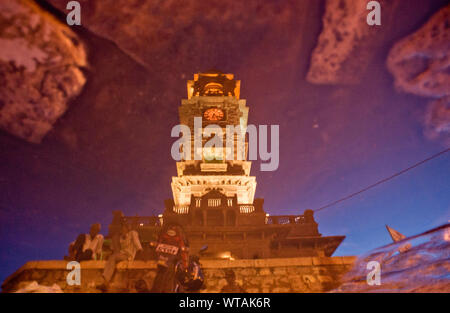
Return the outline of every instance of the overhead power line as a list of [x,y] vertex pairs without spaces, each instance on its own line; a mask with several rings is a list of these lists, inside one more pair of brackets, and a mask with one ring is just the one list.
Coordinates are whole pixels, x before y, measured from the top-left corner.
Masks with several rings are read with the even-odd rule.
[[392,175],[388,177],[378,181],[358,191],[339,199],[321,207],[313,210],[315,212],[317,212],[325,209],[335,205],[349,199],[354,197],[362,193],[379,185],[388,181],[409,171],[417,167],[450,151],[450,148],[448,148],[427,158],[419,162],[415,163],[415,164]]

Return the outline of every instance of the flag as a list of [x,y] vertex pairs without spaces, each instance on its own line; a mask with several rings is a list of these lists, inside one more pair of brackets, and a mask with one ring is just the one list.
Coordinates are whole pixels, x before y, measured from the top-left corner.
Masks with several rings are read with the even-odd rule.
[[[393,241],[396,242],[400,241],[406,238],[406,236],[397,231],[390,227],[386,225],[386,228],[390,235]],[[412,248],[410,243],[408,243],[404,245],[399,247],[398,251],[401,252],[405,252]]]
[[396,242],[401,240],[407,237],[405,236],[399,232],[395,230],[387,225],[386,224],[386,228],[390,235],[393,241]]

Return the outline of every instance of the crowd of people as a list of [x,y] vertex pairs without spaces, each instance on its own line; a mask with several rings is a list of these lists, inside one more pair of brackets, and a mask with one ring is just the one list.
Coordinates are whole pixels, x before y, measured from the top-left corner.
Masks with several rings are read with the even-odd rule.
[[[110,283],[113,277],[118,262],[135,260],[137,255],[143,254],[143,248],[137,231],[133,229],[120,212],[115,210],[113,220],[109,227],[109,233],[107,237],[107,247],[104,247],[105,239],[100,233],[101,225],[97,223],[91,226],[89,233],[78,235],[75,241],[69,244],[69,254],[63,258],[69,261],[106,260],[103,272],[103,282],[96,287],[104,292],[110,289]],[[200,290],[203,284],[203,274],[197,257],[189,254],[189,244],[181,225],[169,223],[163,226],[156,242],[149,243],[156,253],[157,263],[157,272],[151,292],[194,292]],[[136,289],[146,290],[141,287]]]

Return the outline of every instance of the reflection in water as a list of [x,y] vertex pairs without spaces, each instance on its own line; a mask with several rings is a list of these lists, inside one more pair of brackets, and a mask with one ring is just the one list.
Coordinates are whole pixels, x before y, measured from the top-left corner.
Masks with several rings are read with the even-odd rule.
[[[406,238],[398,242],[373,250],[357,259],[352,270],[344,276],[342,285],[332,292],[450,292],[450,224],[447,224],[418,235]],[[372,261],[377,261],[381,266],[381,285],[371,285],[367,283],[367,274],[372,271],[367,268],[367,264]]]

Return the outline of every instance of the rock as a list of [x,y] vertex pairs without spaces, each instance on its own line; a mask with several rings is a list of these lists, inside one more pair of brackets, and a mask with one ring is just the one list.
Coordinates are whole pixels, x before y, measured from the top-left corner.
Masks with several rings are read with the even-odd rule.
[[48,286],[38,284],[36,281],[32,281],[27,284],[22,288],[21,288],[15,292],[18,293],[63,293],[63,292],[59,285],[55,284]]
[[79,94],[86,80],[81,68],[87,66],[86,52],[83,45],[69,27],[62,24],[31,1],[25,0],[11,0],[0,2],[0,128],[14,135],[34,143],[39,143],[42,139],[51,129],[56,120],[67,110],[69,101],[74,97]]
[[450,95],[441,99],[433,101],[428,105],[427,110],[425,117],[425,135],[429,138],[433,140],[438,140],[443,142],[446,147],[450,146]]
[[[140,0],[104,0],[100,1],[80,0],[81,8],[81,25],[99,36],[113,41],[125,52],[156,75],[161,72],[176,75],[192,73],[205,68],[217,66],[219,56],[221,64],[237,64],[243,56],[250,54],[254,51],[259,54],[270,53],[275,49],[280,49],[270,36],[276,29],[278,38],[281,32],[287,44],[296,43],[302,36],[297,25],[308,12],[309,5],[315,6],[314,0],[296,1],[284,1],[279,3],[252,1],[231,1],[225,2],[221,0],[197,1],[166,0],[162,1]],[[66,0],[47,0],[63,13],[68,13]],[[248,19],[248,12],[252,12],[252,18]],[[284,60],[271,60],[276,64]]]
[[421,96],[440,98],[441,97],[450,95],[450,4],[432,16],[426,24],[422,26],[419,30],[396,43],[389,53],[387,61],[387,67],[394,77],[396,86],[399,90]]
[[394,78],[396,88],[401,91],[425,97],[438,98],[428,104],[425,117],[425,135],[431,139],[439,139],[446,147],[450,142],[450,61],[450,4],[440,10],[429,19],[420,29],[396,43],[390,51],[387,60],[387,67]]
[[326,5],[325,12],[322,19],[323,23],[323,29],[319,36],[317,44],[312,54],[310,67],[307,76],[307,81],[317,84],[355,84],[359,82],[367,67],[377,50],[376,48],[383,40],[387,31],[389,31],[389,25],[400,1],[392,0],[383,0],[379,1],[382,11],[382,26],[369,26],[367,23],[367,16],[370,11],[366,8],[367,2],[358,0],[327,0]]

